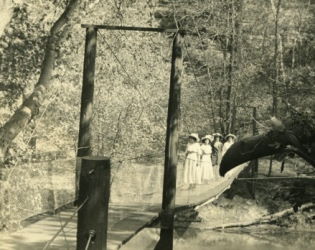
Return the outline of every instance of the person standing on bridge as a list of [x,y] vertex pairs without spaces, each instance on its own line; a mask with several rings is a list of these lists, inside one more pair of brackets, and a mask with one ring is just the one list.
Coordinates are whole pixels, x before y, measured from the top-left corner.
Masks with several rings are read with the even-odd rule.
[[219,167],[222,157],[222,149],[223,143],[222,145],[221,139],[224,137],[219,133],[214,133],[213,136],[214,136],[213,149],[212,160],[213,166],[214,178],[218,178],[219,176],[219,175],[218,171]]
[[[222,151],[222,158],[224,155],[231,146],[235,143],[236,137],[234,134],[228,134],[228,136],[227,134],[225,138],[226,140],[226,141],[223,146]],[[235,172],[236,173],[238,171],[237,168],[234,168],[232,169],[225,174],[225,177],[229,178],[233,178]]]
[[226,142],[223,144],[222,151],[222,158],[223,156],[227,151],[234,143],[236,139],[236,136],[233,134],[228,134],[225,138]]
[[213,136],[209,135],[206,135],[201,139],[202,143],[200,147],[201,151],[200,164],[200,178],[202,182],[207,183],[214,178],[211,155],[212,155],[212,148],[211,143],[213,140]]
[[189,135],[187,147],[185,152],[184,173],[184,184],[188,184],[190,189],[191,188],[195,187],[197,180],[197,170],[200,159],[200,146],[198,142],[199,141],[199,137],[197,133],[193,133]]

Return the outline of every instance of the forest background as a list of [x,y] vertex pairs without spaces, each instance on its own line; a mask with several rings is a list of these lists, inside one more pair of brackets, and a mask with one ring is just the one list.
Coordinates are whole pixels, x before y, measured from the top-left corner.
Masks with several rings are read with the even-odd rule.
[[[2,156],[31,150],[28,144],[36,139],[38,150],[61,150],[74,149],[77,141],[85,34],[85,30],[80,27],[81,23],[160,27],[174,27],[178,25],[191,32],[185,38],[184,58],[185,72],[183,78],[181,135],[191,132],[210,133],[216,132],[241,134],[242,128],[251,122],[252,107],[257,107],[260,121],[274,115],[281,118],[287,114],[287,102],[304,111],[312,108],[315,75],[314,62],[314,10],[314,0],[280,0],[260,1],[244,0],[222,1],[203,0],[199,1],[143,1],[60,1],[2,0],[2,20],[0,44],[1,62],[0,80],[1,100],[0,135]],[[134,32],[99,31],[96,76],[94,134],[96,150],[109,154],[132,151],[133,155],[138,152],[162,151],[164,145],[172,39],[171,35]],[[43,149],[39,146],[44,143],[51,146]]]
[[[85,31],[80,24],[98,24],[181,28],[190,31],[185,37],[184,49],[184,72],[182,82],[182,90],[180,135],[183,142],[188,133],[196,132],[202,135],[217,132],[225,134],[232,132],[241,137],[252,133],[252,107],[256,107],[259,131],[269,128],[264,121],[273,116],[284,118],[289,115],[289,104],[307,115],[313,115],[314,108],[315,52],[315,0],[224,0],[220,1],[212,0],[68,0],[0,0],[0,146],[2,169],[10,168],[20,156],[36,152],[63,151],[75,155],[77,144],[84,51]],[[165,139],[172,38],[171,34],[164,34],[99,30],[98,35],[93,126],[93,154],[104,154],[120,160],[152,154],[163,154]],[[3,182],[7,177],[5,173],[1,175]]]

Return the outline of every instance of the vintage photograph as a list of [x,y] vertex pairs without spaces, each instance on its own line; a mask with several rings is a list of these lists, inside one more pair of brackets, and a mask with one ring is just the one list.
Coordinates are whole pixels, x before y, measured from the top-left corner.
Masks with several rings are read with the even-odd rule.
[[312,250],[315,246],[315,0],[0,0],[0,250],[260,250]]

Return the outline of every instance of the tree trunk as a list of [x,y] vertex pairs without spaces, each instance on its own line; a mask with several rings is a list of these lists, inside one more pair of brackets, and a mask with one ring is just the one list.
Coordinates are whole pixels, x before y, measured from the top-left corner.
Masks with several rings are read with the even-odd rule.
[[230,18],[229,22],[230,22],[231,31],[229,49],[230,55],[229,59],[228,74],[228,83],[226,101],[226,133],[230,133],[234,129],[232,124],[235,124],[236,116],[235,108],[236,102],[234,80],[234,72],[239,68],[242,61],[241,39],[242,33],[242,22],[243,14],[242,16],[243,8],[243,0],[237,0],[236,2],[233,0],[230,6]]
[[[276,7],[273,0],[271,0],[271,5],[275,20],[275,29],[274,33],[275,37],[274,49],[275,47],[274,58],[274,78],[272,81],[272,115],[277,117],[278,115],[278,83],[279,77],[278,52],[278,29],[279,15],[281,3],[281,0],[278,0],[277,5]],[[270,160],[268,174],[266,175],[270,176],[272,172],[273,161],[273,157],[271,156]]]
[[223,115],[223,87],[220,87],[219,92],[219,111],[220,125],[221,133],[224,134],[225,132],[224,120]]
[[70,0],[64,11],[54,24],[51,29],[46,43],[45,53],[38,82],[36,84],[32,94],[27,98],[25,100],[22,105],[18,108],[12,116],[0,129],[0,157],[3,157],[7,149],[10,144],[16,137],[26,126],[30,119],[37,114],[40,107],[45,97],[47,91],[51,84],[51,78],[56,58],[56,47],[60,42],[65,35],[67,30],[63,29],[67,24],[75,9],[79,2],[79,0]]
[[235,125],[236,127],[237,112],[236,97],[234,97],[233,102],[233,107],[231,113],[231,127],[230,129],[231,133],[235,133],[236,131]]
[[268,25],[265,25],[263,33],[263,39],[261,49],[261,59],[262,61],[265,57],[266,53],[266,38],[268,35]]
[[233,73],[234,69],[233,70],[234,52],[234,38],[232,38],[231,41],[231,47],[230,58],[228,69],[228,83],[226,101],[226,118],[225,116],[226,124],[226,133],[230,133],[231,125],[231,120],[232,114],[231,110],[232,98],[233,77]]
[[275,21],[275,29],[274,33],[275,39],[274,44],[275,48],[274,57],[274,70],[275,68],[274,74],[274,78],[272,82],[272,101],[273,99],[272,106],[272,115],[277,117],[278,115],[278,89],[279,73],[278,54],[279,53],[278,48],[278,40],[279,34],[278,30],[280,6],[281,6],[281,0],[278,0],[277,5],[276,7],[273,0],[271,0],[271,4],[274,15]]
[[[242,34],[243,12],[243,0],[238,0],[235,6],[235,31],[234,54],[234,58],[233,65],[234,70],[239,70],[242,66]],[[231,126],[230,131],[235,134],[235,126],[237,118],[237,101],[238,99],[236,94],[238,93],[237,86],[234,90],[233,101],[231,109],[231,120],[230,124]]]
[[228,22],[231,28],[231,34],[229,35],[230,39],[229,44],[229,53],[230,51],[229,59],[229,63],[227,68],[228,78],[228,83],[226,95],[226,112],[225,116],[226,126],[226,133],[230,133],[231,125],[231,120],[232,114],[231,110],[232,102],[232,97],[233,77],[234,70],[235,50],[235,37],[236,39],[235,30],[235,17],[234,19],[235,13],[234,4],[234,0],[233,0],[230,6],[230,11],[229,15]]
[[224,113],[224,107],[222,106],[226,104],[223,101],[224,92],[226,81],[227,83],[226,76],[226,65],[227,51],[226,53],[228,46],[228,39],[226,38],[225,48],[223,50],[223,69],[222,73],[223,81],[224,85],[220,87],[219,92],[219,111],[220,125],[221,133],[224,134],[225,132],[225,121],[223,111]]
[[[284,40],[283,35],[280,35],[279,38],[279,59],[281,78],[281,82],[284,83],[285,92],[284,95],[285,104],[288,104],[289,102],[289,86],[287,80],[284,63]],[[289,106],[285,105],[286,109],[287,114],[288,112],[288,107]]]
[[215,106],[213,92],[214,92],[213,89],[213,85],[211,83],[211,79],[212,81],[211,77],[210,72],[208,65],[207,66],[207,73],[209,80],[210,83],[209,90],[210,104],[210,108],[211,112],[212,120],[214,131],[217,131],[217,125],[215,117],[215,110],[214,108]]

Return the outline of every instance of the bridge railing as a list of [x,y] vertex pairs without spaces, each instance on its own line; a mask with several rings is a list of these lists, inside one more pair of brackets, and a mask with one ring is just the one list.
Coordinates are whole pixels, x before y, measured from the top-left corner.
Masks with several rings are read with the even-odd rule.
[[31,218],[34,219],[40,215],[53,213],[60,208],[74,201],[75,181],[75,162],[74,153],[60,152],[44,152],[46,153],[33,155],[19,159],[11,166],[6,168],[2,168],[2,177],[0,181],[0,196],[2,200],[0,207],[0,228],[12,229],[18,227],[22,222]]

